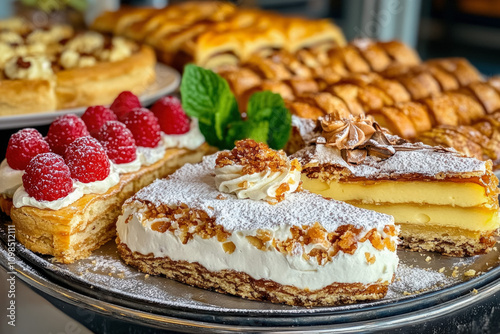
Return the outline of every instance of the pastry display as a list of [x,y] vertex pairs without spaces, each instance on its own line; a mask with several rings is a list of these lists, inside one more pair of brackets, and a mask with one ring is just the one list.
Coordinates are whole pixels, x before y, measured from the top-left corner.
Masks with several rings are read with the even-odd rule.
[[[495,113],[500,107],[500,86],[495,84],[495,78],[483,82],[476,69],[463,59],[445,59],[431,60],[416,66],[406,66],[393,65],[391,70],[379,73],[350,73],[345,76],[339,72],[334,80],[330,75],[331,84],[323,77],[316,78],[305,64],[280,57],[271,58],[253,57],[252,61],[236,66],[224,66],[217,69],[218,73],[227,80],[238,101],[240,108],[244,110],[250,96],[260,90],[269,90],[282,95],[288,108],[293,114],[303,118],[315,119],[334,112],[344,117],[351,115],[368,115],[392,133],[410,140],[453,147],[462,152],[484,160],[492,159],[495,170],[500,163],[498,133],[500,123],[496,121]],[[472,143],[459,134],[465,131],[471,135]]]
[[498,180],[492,171],[492,162],[463,156],[453,149],[427,146],[421,143],[410,143],[396,136],[386,135],[377,124],[362,116],[345,118],[328,115],[321,120],[321,128],[312,144],[295,154],[303,164],[302,179],[304,189],[364,208],[392,215],[401,227],[400,235],[403,246],[412,250],[433,251],[452,256],[468,256],[486,253],[495,245],[499,225],[498,206]]
[[278,49],[283,49],[293,53],[306,48],[315,48],[327,50],[337,45],[345,45],[345,39],[340,29],[328,20],[313,20],[297,17],[287,17],[272,12],[254,9],[237,9],[227,2],[209,1],[200,2],[190,1],[165,7],[161,9],[133,9],[125,7],[115,12],[105,12],[94,21],[92,28],[102,32],[125,36],[153,46],[157,52],[159,60],[180,70],[187,64],[192,62],[203,67],[212,68],[225,64],[234,64],[247,59],[256,53],[265,54]]
[[392,217],[372,211],[360,209],[345,203],[327,199],[300,189],[300,165],[297,160],[289,160],[282,151],[275,151],[251,139],[237,142],[235,149],[206,157],[201,164],[186,165],[167,178],[156,182],[140,191],[125,203],[117,223],[117,241],[119,255],[127,263],[148,274],[161,275],[192,285],[255,300],[261,300],[300,306],[323,306],[382,298],[393,279],[398,260],[396,249],[398,238]]
[[137,94],[142,93],[154,80],[156,59],[152,49],[121,37],[109,37],[96,32],[88,31],[76,32],[68,25],[56,25],[40,28],[35,27],[18,17],[0,21],[0,85],[2,92],[0,96],[0,116],[32,113],[85,106],[112,103],[112,97],[125,90],[130,90]]
[[45,139],[35,129],[24,129],[12,136],[5,159],[0,166],[0,176],[8,182],[2,182],[0,201],[2,210],[9,215],[16,227],[16,239],[31,251],[54,256],[56,261],[68,263],[85,257],[115,236],[115,222],[124,201],[146,185],[173,172],[187,162],[197,162],[209,151],[195,119],[189,119],[182,111],[180,101],[174,98],[164,98],[154,105],[153,112],[141,107],[136,96],[129,92],[123,92],[118,97],[109,109],[101,106],[89,107],[81,119],[71,114],[58,117],[51,125]]

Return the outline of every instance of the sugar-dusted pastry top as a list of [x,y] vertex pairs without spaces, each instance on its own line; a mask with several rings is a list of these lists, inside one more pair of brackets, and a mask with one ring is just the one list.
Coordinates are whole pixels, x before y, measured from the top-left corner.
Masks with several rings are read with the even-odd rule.
[[309,226],[319,222],[327,231],[334,231],[341,225],[352,225],[357,228],[370,229],[375,228],[382,230],[384,226],[393,224],[393,217],[371,211],[360,209],[345,203],[323,198],[322,196],[303,191],[289,194],[286,200],[273,205],[263,201],[237,199],[235,195],[223,193],[217,190],[215,183],[214,170],[216,155],[212,155],[204,158],[202,163],[195,165],[186,165],[168,178],[156,181],[149,186],[143,189],[125,203],[125,208],[137,201],[158,206],[187,204],[191,208],[205,211],[208,215],[215,218],[215,223],[221,226],[228,232],[245,230],[270,229],[285,224],[300,226],[304,225]]
[[307,135],[309,142],[306,147],[294,154],[302,164],[304,174],[311,175],[328,169],[331,174],[336,171],[344,177],[351,178],[386,179],[394,177],[424,178],[439,179],[459,177],[480,177],[491,174],[492,161],[481,161],[475,158],[467,157],[451,148],[435,147],[429,146],[422,143],[411,143],[397,136],[388,135],[377,123],[368,118],[361,116],[342,118],[337,115],[331,114],[319,120],[317,128]]
[[415,175],[435,177],[457,175],[462,173],[466,173],[470,176],[477,176],[484,175],[488,169],[491,170],[491,162],[478,160],[474,158],[465,157],[456,152],[449,149],[444,150],[419,143],[407,143],[402,145],[410,150],[404,151],[398,151],[392,156],[384,160],[381,160],[373,156],[368,156],[362,164],[356,165],[347,163],[341,156],[339,149],[326,146],[323,144],[313,144],[301,150],[294,155],[302,164],[304,168],[322,165],[327,165],[346,170],[354,177],[371,178],[369,179],[385,178],[393,176]]

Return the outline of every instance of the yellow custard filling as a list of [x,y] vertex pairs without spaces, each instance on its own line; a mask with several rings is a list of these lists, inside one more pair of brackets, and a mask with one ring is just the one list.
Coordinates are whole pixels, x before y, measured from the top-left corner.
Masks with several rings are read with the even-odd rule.
[[396,223],[411,223],[423,226],[442,226],[459,228],[467,230],[482,231],[491,231],[498,228],[500,221],[498,211],[484,208],[467,208],[444,206],[421,205],[409,204],[384,204],[379,205],[373,204],[353,204],[359,207],[391,215],[394,217]]
[[318,179],[309,178],[302,173],[303,188],[315,193],[338,200],[348,202],[355,205],[355,203],[371,204],[378,203],[411,203],[420,204],[443,205],[454,207],[491,207],[493,203],[486,193],[486,189],[480,185],[475,183],[458,183],[442,181],[437,182],[421,181],[375,181],[339,182],[333,181],[328,183]]

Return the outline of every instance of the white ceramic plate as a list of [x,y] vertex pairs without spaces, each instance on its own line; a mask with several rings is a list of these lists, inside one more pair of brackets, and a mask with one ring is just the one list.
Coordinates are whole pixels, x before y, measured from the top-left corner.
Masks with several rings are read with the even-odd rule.
[[[150,85],[139,98],[142,105],[146,106],[151,104],[161,97],[174,91],[178,88],[181,76],[177,71],[172,68],[162,64],[157,64],[155,68],[156,74],[156,81]],[[87,107],[79,107],[77,108],[65,109],[61,110],[30,114],[15,116],[8,116],[0,117],[0,129],[8,129],[49,124],[57,117],[63,114],[72,113],[79,115],[79,116],[83,114]]]

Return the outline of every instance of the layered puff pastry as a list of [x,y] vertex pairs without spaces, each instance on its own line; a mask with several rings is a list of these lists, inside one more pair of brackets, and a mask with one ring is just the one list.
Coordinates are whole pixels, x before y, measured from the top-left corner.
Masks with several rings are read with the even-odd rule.
[[[311,90],[294,96],[298,79],[290,79],[282,81],[281,87],[276,84],[266,86],[272,88],[278,87],[281,94],[287,98],[287,106],[294,115],[304,118],[315,119],[334,113],[342,117],[367,114],[392,133],[412,141],[421,141],[430,145],[441,145],[454,148],[463,153],[482,160],[492,159],[495,170],[500,166],[499,148],[500,140],[500,90],[499,79],[495,77],[485,81],[476,81],[452,91],[437,92],[421,99],[413,100],[411,95],[401,83],[396,80],[383,78],[379,75],[372,73],[364,75],[355,75],[342,79],[336,84],[328,86],[321,91]],[[299,87],[314,87],[303,85]],[[226,72],[225,77],[230,78]]]
[[162,9],[137,9],[123,8],[115,12],[107,12],[98,17],[91,27],[102,32],[125,36],[147,43],[155,48],[161,61],[180,69],[190,61],[202,66],[212,68],[225,64],[233,64],[247,59],[255,53],[266,54],[277,49],[283,49],[293,53],[306,48],[318,48],[327,50],[335,46],[345,44],[345,39],[340,29],[329,20],[312,20],[296,17],[285,17],[276,13],[254,9],[237,9],[231,4],[214,1],[205,2],[187,2],[168,6]]
[[[290,54],[282,50],[265,57],[254,55],[247,61],[235,66],[228,65],[219,67],[215,70],[226,79],[240,102],[240,107],[244,107],[249,96],[255,91],[268,90],[281,94],[287,100],[292,101],[299,100],[306,94],[324,92],[346,95],[359,101],[359,103],[349,102],[354,108],[366,111],[377,110],[387,105],[393,105],[397,103],[423,99],[439,94],[444,91],[455,90],[470,86],[476,88],[474,84],[482,79],[479,73],[467,60],[459,58],[447,58],[434,60],[413,66],[405,66],[394,60],[385,71],[378,73],[370,72],[370,68],[361,66],[357,68],[351,65],[352,72],[344,66],[341,59],[322,57],[317,54],[310,57],[304,56],[305,52]],[[444,70],[454,66],[460,71]],[[394,42],[402,47],[406,48],[402,43]],[[488,93],[481,91],[485,98]]]
[[0,85],[2,92],[0,99],[0,116],[48,111],[84,106],[91,104],[108,104],[113,101],[109,98],[126,89],[140,95],[154,80],[156,59],[153,50],[147,46],[141,46],[134,42],[120,37],[108,37],[96,32],[76,32],[69,26],[61,25],[39,28],[34,27],[19,17],[0,21]]

